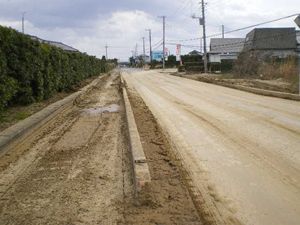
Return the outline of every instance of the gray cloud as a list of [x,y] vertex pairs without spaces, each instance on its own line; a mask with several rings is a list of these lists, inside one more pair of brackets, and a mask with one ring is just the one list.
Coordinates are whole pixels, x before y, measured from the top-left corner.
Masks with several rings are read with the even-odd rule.
[[[13,27],[14,28],[20,30],[21,26],[20,20],[22,11],[26,11],[26,32],[46,39],[50,39],[65,42],[85,52],[96,55],[100,57],[104,52],[104,46],[106,43],[113,47],[109,51],[111,57],[118,57],[124,60],[127,59],[136,43],[140,46],[139,50],[141,51],[141,37],[146,36],[145,28],[152,28],[154,42],[159,42],[161,38],[162,28],[161,19],[156,16],[167,15],[167,39],[185,39],[199,37],[201,34],[201,28],[196,20],[191,19],[191,13],[200,14],[198,0],[154,0],[150,1],[136,0],[35,0],[0,0],[0,24]],[[247,0],[243,1],[237,0],[208,0],[207,9],[207,14],[208,34],[220,33],[221,24],[224,24],[227,30],[230,30],[286,15],[296,13],[297,4],[299,0],[271,1],[273,0]],[[268,25],[269,26],[295,26],[291,19]],[[230,34],[231,37],[243,37],[249,30],[246,31]],[[187,42],[192,45],[199,45],[199,40]],[[175,52],[175,46],[169,46],[171,51]],[[185,49],[186,52],[192,49]]]

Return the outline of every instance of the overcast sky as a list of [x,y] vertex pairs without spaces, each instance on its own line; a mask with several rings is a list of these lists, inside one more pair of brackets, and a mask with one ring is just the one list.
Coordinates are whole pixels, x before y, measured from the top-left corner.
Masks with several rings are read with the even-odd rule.
[[[100,57],[105,54],[105,45],[109,44],[109,57],[127,60],[137,42],[139,53],[142,53],[142,36],[146,37],[148,48],[148,35],[145,29],[151,28],[153,32],[153,44],[160,42],[162,38],[162,19],[157,16],[167,15],[166,34],[167,42],[179,42],[174,40],[196,38],[202,35],[198,21],[191,18],[192,14],[200,15],[200,6],[197,0],[99,0],[0,0],[0,25],[9,26],[20,31],[22,12],[26,12],[25,19],[25,32],[48,40],[61,41],[78,49],[83,52]],[[223,23],[227,31],[270,20],[300,12],[299,0],[207,0],[206,10],[208,35],[219,33],[221,29]],[[266,27],[280,27],[285,26],[296,27],[292,18],[262,26]],[[244,37],[249,30],[230,34],[226,37]],[[186,42],[184,44],[199,46],[199,40]],[[174,54],[176,46],[168,45],[170,52]],[[182,51],[186,52],[194,50],[190,47]]]

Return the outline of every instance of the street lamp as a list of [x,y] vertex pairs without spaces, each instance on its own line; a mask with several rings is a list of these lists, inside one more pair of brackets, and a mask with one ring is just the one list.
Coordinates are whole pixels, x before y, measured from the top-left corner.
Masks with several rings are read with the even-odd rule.
[[[300,50],[298,53],[298,63],[299,75],[299,79],[298,77],[299,81],[297,82],[299,82],[298,89],[299,87],[299,92],[298,92],[300,96]],[[298,27],[300,28],[300,16],[299,14],[295,20],[294,20]]]

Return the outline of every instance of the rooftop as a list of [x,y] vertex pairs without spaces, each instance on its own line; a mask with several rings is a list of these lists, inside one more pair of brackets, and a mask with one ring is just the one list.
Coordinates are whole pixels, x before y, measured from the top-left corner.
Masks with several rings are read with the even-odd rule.
[[245,48],[245,50],[275,50],[292,49],[296,49],[296,33],[295,28],[255,28],[255,29],[248,33],[246,37]]
[[80,51],[72,47],[61,42],[60,42],[45,40],[35,36],[30,36],[31,38],[40,42],[40,43],[44,43],[60,48],[66,51],[78,52]]

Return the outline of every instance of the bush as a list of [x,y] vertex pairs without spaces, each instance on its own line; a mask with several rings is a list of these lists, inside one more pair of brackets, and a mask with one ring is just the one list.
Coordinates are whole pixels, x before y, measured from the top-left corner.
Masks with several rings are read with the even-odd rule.
[[297,57],[292,56],[285,58],[280,58],[268,56],[264,58],[259,57],[259,55],[254,52],[250,53],[244,52],[240,54],[234,68],[234,72],[236,77],[249,77],[265,79],[274,79],[281,78],[287,81],[291,81],[293,82],[297,79],[298,75],[297,62]]
[[27,104],[49,98],[56,92],[64,91],[70,89],[73,85],[77,84],[82,80],[95,75],[98,75],[102,72],[107,72],[107,70],[112,68],[112,65],[107,66],[107,62],[79,52],[68,52],[56,47],[46,44],[42,44],[28,36],[20,33],[10,28],[0,26],[0,114],[9,104]]

